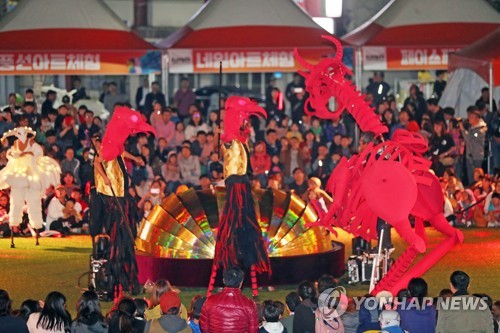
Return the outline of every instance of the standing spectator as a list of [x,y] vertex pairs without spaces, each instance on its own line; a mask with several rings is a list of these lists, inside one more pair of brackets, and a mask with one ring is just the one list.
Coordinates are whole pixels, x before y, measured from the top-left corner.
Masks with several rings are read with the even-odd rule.
[[[47,116],[50,111],[54,109],[54,103],[56,99],[57,95],[55,91],[51,90],[49,90],[46,95],[46,100],[43,102],[41,111],[41,115],[43,116]],[[33,99],[32,103],[36,102]]]
[[204,131],[206,134],[209,130],[208,126],[204,123],[200,111],[196,109],[191,115],[191,118],[188,125],[185,130],[185,136],[186,140],[188,140],[192,142],[196,139],[196,136],[199,131]]
[[397,310],[401,319],[401,328],[410,332],[434,333],[436,324],[436,310],[432,303],[427,303],[424,299],[428,293],[428,287],[426,281],[421,278],[412,278],[408,285],[408,289],[411,299],[405,301]]
[[10,113],[12,114],[16,114],[16,113],[21,111],[21,107],[18,105],[17,100],[17,95],[14,93],[9,93],[8,97],[9,105],[2,110],[3,112],[8,111],[12,112]]
[[433,89],[433,95],[435,95],[438,101],[439,101],[442,95],[442,94],[446,87],[447,82],[444,79],[446,72],[446,70],[437,70],[436,73],[436,81],[434,82]]
[[41,312],[31,314],[27,322],[27,326],[30,332],[31,333],[63,333],[70,330],[71,321],[71,317],[66,308],[66,297],[59,292],[53,291],[48,294],[44,302],[44,305]]
[[183,120],[189,116],[189,109],[191,105],[195,103],[196,98],[195,94],[190,87],[190,83],[188,78],[185,77],[181,79],[181,86],[179,90],[175,93],[174,98],[174,105],[178,110],[178,115],[181,120]]
[[493,101],[493,106],[490,105],[490,92],[488,87],[485,87],[481,89],[481,96],[476,102],[476,104],[480,102],[483,102],[486,106],[488,111],[491,112],[496,112],[497,110],[497,106],[494,98]]
[[315,312],[317,307],[316,302],[316,290],[312,282],[308,281],[303,281],[298,287],[298,294],[302,301],[296,308],[295,311],[293,321],[293,333],[311,333],[315,332]]
[[104,100],[106,96],[109,92],[109,83],[107,82],[103,82],[102,85],[102,91],[99,97],[99,101],[102,103],[104,103]]
[[432,98],[427,100],[427,104],[428,112],[429,110],[431,116],[431,120],[433,123],[437,121],[441,121],[445,122],[445,117],[444,110],[439,106],[439,102],[437,98]]
[[275,78],[274,76],[269,79],[268,84],[266,87],[265,93],[266,105],[271,102],[272,96],[272,92],[273,90],[276,86],[276,81],[277,83],[276,76]]
[[469,126],[465,127],[463,122],[459,122],[459,127],[465,143],[465,147],[467,175],[469,185],[473,185],[473,173],[475,168],[480,168],[484,158],[484,146],[487,128],[486,125],[482,119],[477,107],[473,106],[469,106],[467,109],[468,119]]
[[418,124],[421,125],[423,115],[427,112],[427,105],[426,101],[423,97],[418,87],[414,83],[409,90],[409,97],[405,98],[404,105],[405,107],[409,105],[414,106],[415,110],[413,115]]
[[107,333],[108,330],[104,322],[104,318],[101,312],[98,296],[94,291],[85,291],[79,299],[77,303],[77,315],[71,326],[71,333]]
[[137,110],[138,110],[142,113],[144,110],[146,98],[147,95],[150,91],[149,82],[148,78],[144,78],[143,82],[141,86],[137,88],[135,99]]
[[375,105],[377,105],[385,98],[386,98],[391,88],[389,84],[384,81],[384,72],[374,72],[372,81],[366,88],[366,92],[372,95]]
[[278,87],[273,87],[271,93],[271,98],[268,100],[266,100],[266,110],[268,115],[267,119],[274,119],[279,122],[283,118],[285,114],[285,108],[283,99],[283,95]]
[[299,73],[294,73],[293,77],[293,81],[288,84],[286,88],[285,93],[287,99],[290,103],[291,104],[291,108],[293,111],[296,107],[296,106],[300,101],[298,97],[297,98],[297,94],[302,93],[304,93],[305,87],[304,81],[303,80]]
[[117,84],[114,82],[110,82],[108,88],[108,93],[104,96],[104,100],[103,102],[106,110],[110,112],[110,116],[113,114],[114,110],[116,104],[124,103],[128,102],[128,97],[123,94],[121,94],[118,90]]
[[83,99],[87,99],[89,98],[86,93],[85,88],[86,87],[83,87],[81,83],[81,79],[77,77],[73,81],[73,89],[77,90],[76,91],[74,95],[73,93],[72,103],[74,104],[80,100]]
[[[436,333],[461,333],[480,332],[487,333],[493,331],[492,314],[484,299],[473,303],[471,298],[476,296],[469,295],[468,290],[470,281],[470,277],[463,271],[454,271],[450,278],[450,288],[453,294],[449,303],[449,309],[443,306],[439,310],[436,329]],[[476,307],[471,307],[470,304],[476,304]]]
[[145,324],[144,333],[159,333],[163,332],[170,333],[191,333],[192,331],[185,319],[180,318],[181,301],[177,293],[173,291],[167,291],[160,297],[160,306],[162,314],[160,318],[150,320]]
[[89,147],[90,145],[90,139],[94,134],[99,133],[99,128],[93,122],[94,118],[94,114],[92,110],[87,110],[84,114],[84,123],[80,124],[78,128],[78,139],[83,147]]
[[454,154],[456,150],[454,141],[452,136],[446,132],[446,126],[443,120],[436,120],[433,125],[433,133],[430,140],[430,145],[429,150],[432,155],[433,159],[432,168],[435,172],[438,177],[442,176],[446,167],[454,166],[455,162],[455,154]]
[[183,183],[187,185],[199,185],[199,178],[201,175],[201,169],[200,165],[199,158],[196,156],[191,155],[191,145],[189,141],[185,141],[182,146],[181,155],[179,158],[178,162]]
[[25,116],[27,117],[28,121],[30,127],[36,130],[40,127],[41,123],[41,117],[40,115],[36,113],[36,104],[33,102],[25,102],[23,106],[23,111]]
[[25,321],[21,318],[12,316],[11,313],[12,309],[11,308],[12,301],[9,296],[8,291],[0,289],[0,332],[6,332],[27,333],[29,332]]
[[280,156],[280,161],[284,166],[284,176],[288,179],[287,183],[289,183],[292,175],[292,171],[298,168],[303,169],[305,168],[304,157],[299,145],[299,141],[296,137],[292,137],[289,141],[289,146],[286,148],[282,141],[282,150]]
[[80,167],[80,162],[79,160],[75,158],[75,152],[73,147],[68,147],[65,151],[65,159],[61,161],[61,171],[63,174],[68,172],[74,175],[77,184],[81,184],[78,178]]
[[296,308],[301,302],[299,295],[295,292],[292,292],[287,295],[285,299],[286,305],[287,311],[288,309],[289,315],[286,317],[281,319],[280,321],[283,325],[287,331],[288,333],[292,333],[294,332],[293,327],[293,322],[295,310]]
[[150,92],[146,95],[144,107],[144,111],[143,112],[146,117],[146,119],[149,119],[149,117],[152,113],[154,104],[159,103],[163,110],[166,106],[166,104],[165,95],[161,92],[159,82],[155,81],[154,81],[151,86],[151,92]]
[[157,138],[164,138],[167,142],[168,145],[172,140],[174,136],[175,132],[175,125],[173,121],[171,121],[171,116],[172,112],[171,108],[165,108],[161,114],[161,120],[157,120],[152,125],[155,129],[157,134]]
[[254,302],[241,294],[241,288],[244,277],[244,273],[239,267],[233,267],[225,270],[223,275],[223,279],[225,287],[220,293],[208,297],[202,309],[200,320],[200,328],[203,333],[257,333],[259,321],[257,312],[257,308]]

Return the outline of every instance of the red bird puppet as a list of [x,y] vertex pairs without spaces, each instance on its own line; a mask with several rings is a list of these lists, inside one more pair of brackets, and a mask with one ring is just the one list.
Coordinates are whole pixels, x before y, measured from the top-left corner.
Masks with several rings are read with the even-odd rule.
[[105,134],[102,143],[102,151],[101,153],[104,160],[111,161],[123,153],[125,140],[132,134],[141,133],[141,132],[146,133],[148,132],[156,136],[156,133],[153,127],[147,123],[145,117],[140,113],[127,107],[119,107],[114,112],[110,121],[107,126]]

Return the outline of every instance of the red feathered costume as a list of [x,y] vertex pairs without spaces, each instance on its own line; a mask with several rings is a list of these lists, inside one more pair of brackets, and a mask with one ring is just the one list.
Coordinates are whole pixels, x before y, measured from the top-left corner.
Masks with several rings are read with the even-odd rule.
[[266,247],[256,215],[249,177],[252,173],[248,150],[246,144],[250,132],[249,127],[249,119],[251,115],[266,117],[266,111],[248,98],[232,96],[227,98],[224,123],[224,134],[220,137],[224,144],[221,148],[224,156],[224,168],[226,191],[226,200],[222,216],[220,220],[215,253],[211,284],[209,288],[209,294],[212,289],[216,271],[220,267],[225,268],[233,266],[241,266],[252,271],[252,282],[256,282],[256,272],[270,272],[270,265]]

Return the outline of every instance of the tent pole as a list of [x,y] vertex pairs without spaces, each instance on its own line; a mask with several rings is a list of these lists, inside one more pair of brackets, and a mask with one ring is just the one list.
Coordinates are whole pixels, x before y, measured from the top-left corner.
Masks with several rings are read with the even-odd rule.
[[[493,81],[493,63],[494,62],[490,61],[489,66],[489,104],[490,112],[493,112],[493,88],[494,90]],[[490,173],[490,162],[492,155],[491,148],[492,150],[491,140],[493,139],[490,139],[488,143],[489,147],[487,161],[487,172]]]
[[163,82],[162,87],[163,85],[164,93],[166,98],[166,102],[167,106],[170,105],[169,81],[169,71],[168,66],[169,68],[169,62],[168,53],[164,51],[162,51],[162,76]]
[[[362,61],[362,52],[361,47],[356,47],[355,50],[355,83],[358,90],[362,91],[362,70],[363,66]],[[354,129],[354,139],[353,146],[357,148],[358,144],[360,136],[360,131],[359,127],[356,123]]]

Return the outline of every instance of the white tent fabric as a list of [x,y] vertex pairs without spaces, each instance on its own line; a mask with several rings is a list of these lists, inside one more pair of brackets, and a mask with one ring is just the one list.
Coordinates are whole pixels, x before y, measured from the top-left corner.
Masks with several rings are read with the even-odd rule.
[[77,29],[101,29],[127,31],[130,30],[115,13],[101,0],[26,0],[20,2],[13,12],[0,21],[0,32],[39,29],[48,29],[65,28],[69,27]]
[[261,25],[268,26],[289,26],[318,28],[317,24],[310,18],[310,16],[291,0],[232,0],[228,1],[222,0],[211,0],[206,3],[193,17],[187,24],[193,30],[224,27],[241,26],[257,26]]
[[[466,110],[468,106],[474,105],[477,100],[480,96],[482,88],[489,85],[476,73],[468,69],[460,68],[451,73],[445,90],[440,100],[439,104],[442,108],[447,107],[455,108],[456,116],[465,118],[467,115]],[[498,103],[500,96],[500,87],[496,87],[493,91],[493,97]]]

